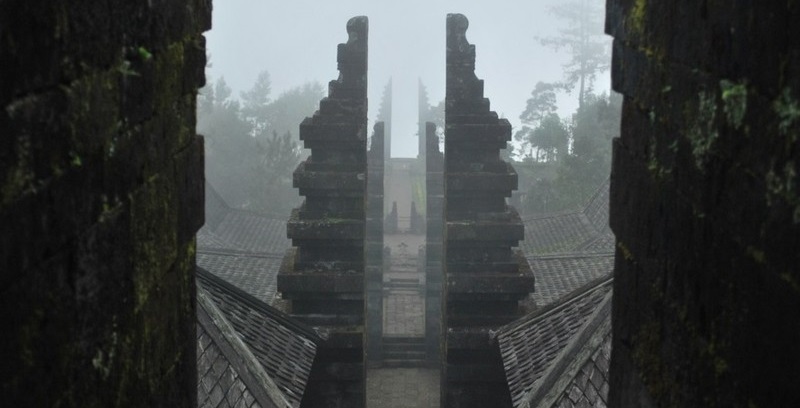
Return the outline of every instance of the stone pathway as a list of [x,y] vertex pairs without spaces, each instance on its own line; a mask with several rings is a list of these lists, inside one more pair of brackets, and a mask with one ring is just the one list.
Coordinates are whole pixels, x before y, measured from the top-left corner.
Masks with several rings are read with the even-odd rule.
[[[424,276],[417,271],[418,249],[424,242],[424,236],[405,234],[384,236],[384,243],[392,249],[392,260],[390,268],[384,275],[384,336],[401,337],[424,337],[424,294],[421,289],[424,284]],[[369,368],[367,375],[367,408],[438,408],[440,399],[439,370],[426,368]]]
[[424,244],[424,236],[406,234],[386,235],[384,239],[385,244],[391,248],[392,253],[390,270],[384,274],[384,336],[424,337],[424,298],[422,290],[424,283],[424,276],[417,271],[418,251],[419,246]]
[[438,408],[440,400],[439,389],[439,370],[435,369],[413,368],[389,368],[385,369],[369,369],[367,380],[367,408]]
[[384,311],[384,336],[401,337],[424,337],[424,301],[420,294],[390,294],[385,296]]

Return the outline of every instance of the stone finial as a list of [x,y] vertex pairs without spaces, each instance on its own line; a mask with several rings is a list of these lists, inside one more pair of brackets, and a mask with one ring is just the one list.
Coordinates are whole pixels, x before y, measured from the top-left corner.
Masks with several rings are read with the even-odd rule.
[[466,38],[466,32],[469,26],[469,21],[465,15],[457,13],[452,13],[447,15],[447,47],[448,51],[466,52],[470,50],[471,46]]
[[366,49],[367,47],[368,23],[368,16],[357,16],[348,20],[346,27],[348,34],[348,41],[347,43],[348,47],[353,46],[357,46]]

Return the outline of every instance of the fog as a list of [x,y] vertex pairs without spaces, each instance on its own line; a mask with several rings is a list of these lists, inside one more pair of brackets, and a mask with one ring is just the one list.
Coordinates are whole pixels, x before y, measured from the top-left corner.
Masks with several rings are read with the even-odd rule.
[[[485,96],[491,100],[493,110],[510,121],[515,130],[520,126],[519,117],[534,86],[539,81],[551,82],[562,80],[562,64],[569,58],[566,51],[558,53],[540,44],[537,37],[555,36],[564,23],[547,13],[547,6],[558,4],[558,0],[542,1],[436,1],[428,0],[384,1],[352,0],[335,2],[300,0],[279,3],[260,0],[225,0],[214,3],[213,28],[206,35],[212,65],[206,71],[210,81],[223,76],[235,95],[251,87],[260,71],[267,70],[271,76],[273,97],[288,89],[310,81],[317,81],[324,85],[338,76],[336,64],[336,45],[347,40],[345,25],[350,16],[363,15],[369,16],[369,119],[374,121],[386,81],[393,80],[392,157],[415,157],[417,153],[417,82],[420,78],[427,88],[430,104],[435,105],[445,97],[445,21],[447,13],[464,13],[471,20],[467,37],[477,50],[476,74],[485,81]],[[558,98],[558,112],[562,117],[571,114],[577,108],[577,98],[575,92]],[[609,76],[606,72],[599,75],[594,90],[598,93],[609,90]]]

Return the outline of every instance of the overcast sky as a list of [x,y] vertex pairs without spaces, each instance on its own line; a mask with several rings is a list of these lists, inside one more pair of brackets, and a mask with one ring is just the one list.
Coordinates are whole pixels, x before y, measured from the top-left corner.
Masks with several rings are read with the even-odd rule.
[[[536,82],[550,82],[562,79],[561,66],[567,57],[540,45],[536,37],[556,35],[562,22],[547,13],[547,7],[560,0],[498,0],[490,1],[468,0],[353,0],[335,1],[287,0],[280,2],[261,0],[222,0],[214,3],[212,30],[206,34],[213,66],[206,72],[213,81],[223,75],[236,94],[251,87],[260,71],[269,70],[272,82],[272,98],[277,97],[281,92],[309,81],[319,81],[327,90],[327,83],[338,76],[336,61],[336,45],[347,40],[345,25],[350,16],[365,15],[369,17],[369,119],[374,122],[384,87],[389,78],[393,78],[393,137],[392,156],[397,157],[416,157],[417,103],[417,81],[420,77],[428,90],[430,104],[434,105],[444,98],[446,13],[464,13],[471,23],[466,38],[476,46],[476,75],[485,81],[485,96],[490,99],[492,110],[509,119],[516,130],[520,126],[519,117]],[[559,97],[559,114],[564,116],[573,112],[577,105],[577,95]],[[595,89],[599,92],[609,90],[609,75],[607,71],[599,77]]]

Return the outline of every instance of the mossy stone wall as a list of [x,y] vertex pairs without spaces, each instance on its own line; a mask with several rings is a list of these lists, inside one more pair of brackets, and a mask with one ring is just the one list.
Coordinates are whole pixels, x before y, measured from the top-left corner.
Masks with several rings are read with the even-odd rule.
[[705,407],[757,407],[800,406],[800,169],[800,1],[698,1],[608,0],[606,31],[614,37],[612,71],[613,88],[624,95],[621,138],[615,140],[611,185],[611,225],[617,237],[614,298],[610,406]]
[[8,0],[0,3],[0,194],[0,309],[2,313],[0,388],[5,406],[111,407],[116,406],[191,407],[196,397],[194,285],[195,233],[203,221],[203,141],[195,132],[195,90],[204,83],[205,45],[202,33],[211,27],[211,0],[165,1],[124,1]]

